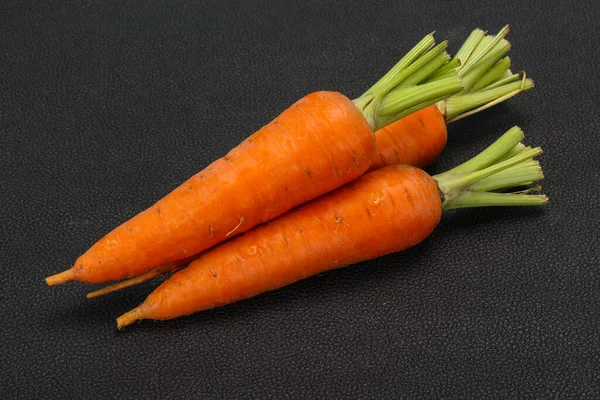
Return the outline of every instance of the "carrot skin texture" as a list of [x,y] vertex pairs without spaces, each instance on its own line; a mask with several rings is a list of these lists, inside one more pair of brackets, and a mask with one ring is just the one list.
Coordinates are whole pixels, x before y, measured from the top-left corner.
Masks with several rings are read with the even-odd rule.
[[375,148],[373,132],[362,114],[348,98],[336,92],[314,92],[302,98],[223,157],[192,177],[155,204],[107,234],[78,259],[70,272],[52,283],[70,280],[98,283],[139,275],[161,265],[183,259],[278,216],[295,207],[345,184],[364,174],[372,162]]
[[262,225],[203,254],[185,269],[176,273],[153,292],[141,306],[120,318],[119,326],[127,325],[135,320],[144,318],[161,320],[170,319],[230,303],[281,287],[322,272],[406,249],[420,243],[433,231],[441,219],[442,206],[436,182],[422,170],[409,166],[389,166],[366,175],[331,193],[306,204],[267,224]]
[[444,117],[435,104],[433,104],[380,129],[375,132],[377,150],[375,158],[371,166],[370,171],[389,165],[405,164],[423,168],[431,164],[442,152],[447,142],[447,127]]

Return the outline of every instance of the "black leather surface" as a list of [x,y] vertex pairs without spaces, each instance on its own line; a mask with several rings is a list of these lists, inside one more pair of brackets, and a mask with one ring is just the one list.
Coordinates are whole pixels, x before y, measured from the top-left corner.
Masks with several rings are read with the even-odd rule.
[[[600,369],[600,221],[600,155],[598,95],[597,7],[574,1],[549,2],[434,1],[407,3],[392,1],[91,1],[3,2],[0,6],[0,272],[0,384],[3,398],[471,398],[599,398]],[[545,209],[478,209],[448,213],[432,237],[412,250],[335,271],[241,303],[170,322],[147,321],[117,332],[114,318],[141,302],[157,282],[93,301],[82,297],[89,287],[76,283],[48,288],[43,277],[64,269],[105,232],[154,202],[308,92],[329,88],[357,97],[419,38],[431,31],[451,41],[451,52],[477,26],[496,32],[505,23],[511,23],[512,61],[536,80],[536,89],[492,110],[450,126],[448,151],[429,171],[439,172],[474,154],[515,123],[525,128],[528,143],[543,146],[544,190],[552,199]]]

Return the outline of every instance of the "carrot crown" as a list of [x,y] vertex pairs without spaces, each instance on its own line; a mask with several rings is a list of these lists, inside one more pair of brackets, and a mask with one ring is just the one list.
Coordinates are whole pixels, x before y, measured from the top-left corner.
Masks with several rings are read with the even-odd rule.
[[[451,58],[446,51],[447,41],[436,45],[432,33],[425,37],[412,49],[389,71],[385,75],[360,97],[354,100],[355,105],[359,108],[371,126],[375,131],[380,128],[434,103],[441,101],[454,94],[461,92],[464,88],[456,70],[456,63],[450,63]],[[391,90],[398,87],[402,87],[402,92],[395,96],[388,98],[384,108],[382,101]],[[432,81],[426,82],[429,77],[439,73],[440,68],[444,68],[444,76]]]
[[530,193],[540,190],[540,186],[513,192],[505,192],[514,187],[526,187],[543,178],[543,173],[538,161],[533,158],[543,153],[540,147],[532,148],[521,143],[524,138],[523,131],[518,127],[514,127],[509,130],[490,146],[474,158],[446,172],[433,176],[442,194],[443,208],[448,209],[488,206],[519,206],[542,205],[549,201],[545,195],[536,195]]

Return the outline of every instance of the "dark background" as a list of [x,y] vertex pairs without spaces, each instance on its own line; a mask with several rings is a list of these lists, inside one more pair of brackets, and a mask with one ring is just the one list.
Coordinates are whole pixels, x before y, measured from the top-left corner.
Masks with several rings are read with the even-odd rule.
[[[498,2],[293,1],[92,1],[2,2],[0,6],[0,316],[0,383],[3,397],[42,398],[344,398],[488,397],[597,398],[600,394],[599,152],[597,9],[582,2]],[[334,271],[240,303],[169,322],[145,321],[118,332],[113,319],[142,301],[158,282],[90,301],[82,297],[91,287],[77,283],[48,288],[43,277],[65,269],[92,243],[121,222],[144,209],[309,92],[328,88],[356,98],[427,32],[437,30],[437,40],[450,39],[452,53],[475,26],[495,32],[509,22],[513,65],[535,79],[537,88],[493,109],[450,126],[448,149],[430,171],[439,172],[475,154],[511,126],[522,125],[529,144],[543,146],[544,190],[552,200],[544,209],[479,209],[448,212],[431,238],[408,251]]]

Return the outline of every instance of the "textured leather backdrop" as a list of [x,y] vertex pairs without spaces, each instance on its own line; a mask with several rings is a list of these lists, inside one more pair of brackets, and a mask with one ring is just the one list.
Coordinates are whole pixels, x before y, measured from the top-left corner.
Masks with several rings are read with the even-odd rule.
[[[118,1],[3,1],[0,6],[0,289],[0,382],[3,397],[42,398],[484,398],[591,398],[600,396],[600,257],[600,178],[598,93],[597,8],[582,2],[418,1]],[[356,97],[423,35],[436,29],[438,39],[449,38],[452,52],[475,26],[497,32],[504,23],[511,23],[512,60],[536,80],[537,89],[487,112],[451,126],[448,149],[430,171],[439,172],[474,154],[515,123],[525,128],[528,143],[543,146],[544,188],[552,202],[542,209],[478,209],[447,213],[433,236],[412,250],[328,273],[247,301],[171,322],[146,321],[119,332],[113,319],[143,300],[157,282],[91,301],[82,296],[90,287],[78,283],[48,288],[42,278],[67,267],[100,236],[154,202],[311,90],[331,89]]]

